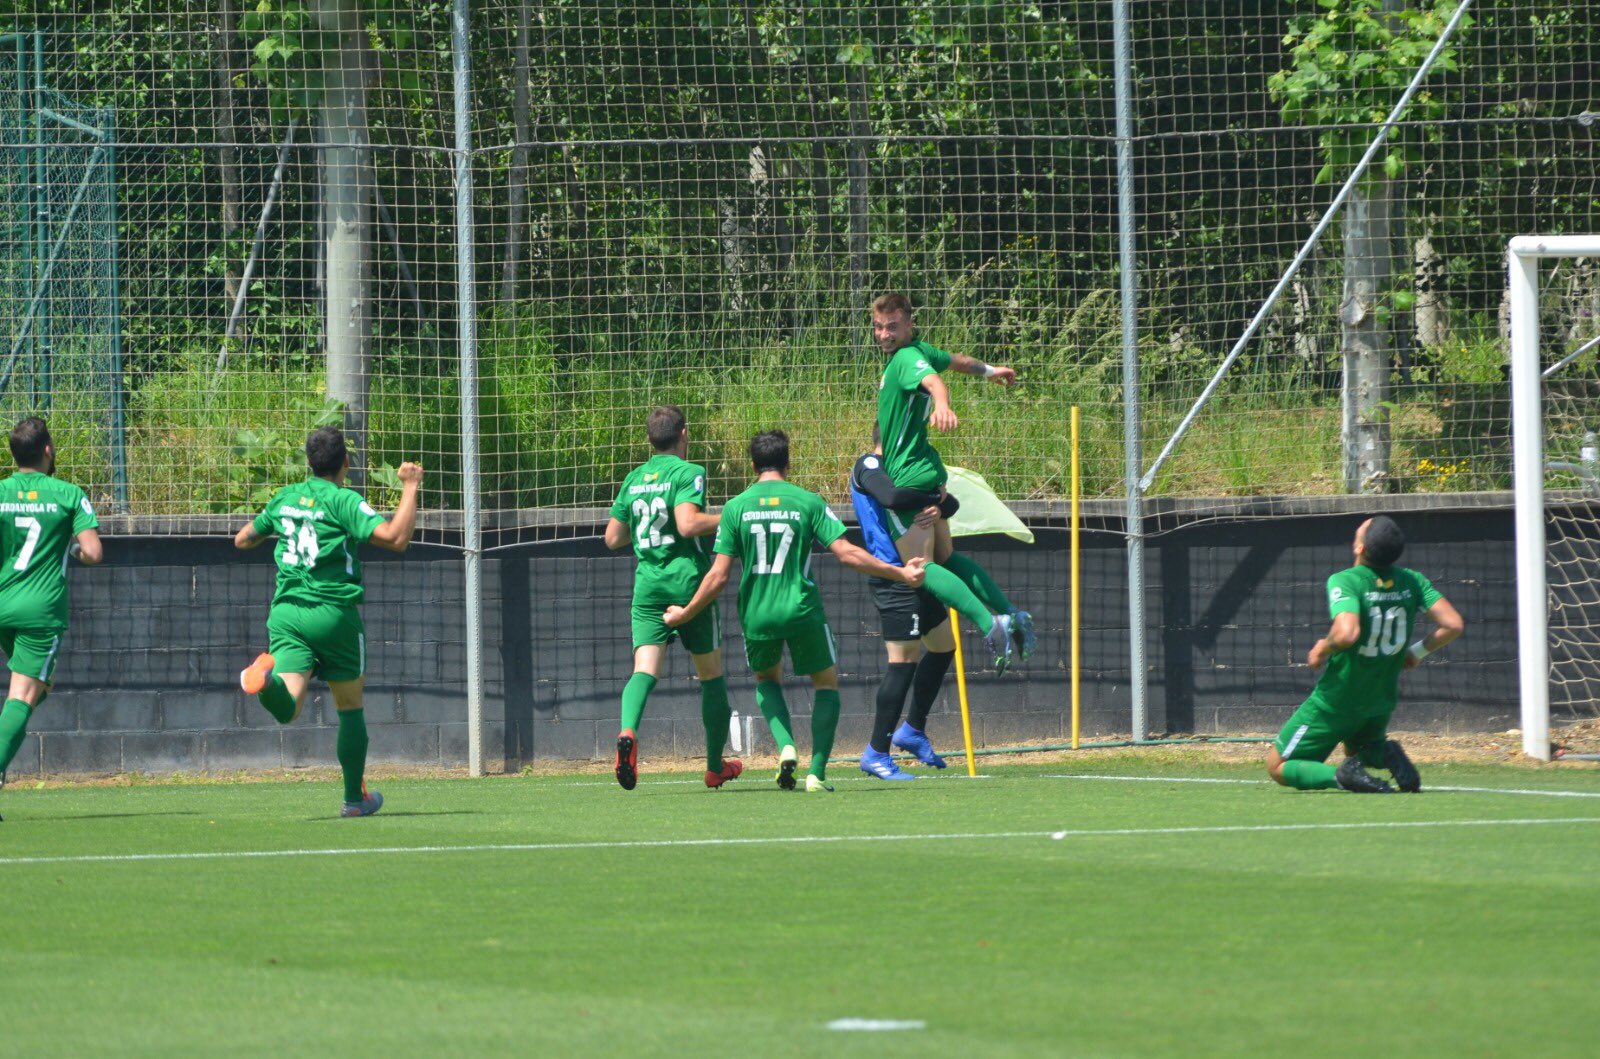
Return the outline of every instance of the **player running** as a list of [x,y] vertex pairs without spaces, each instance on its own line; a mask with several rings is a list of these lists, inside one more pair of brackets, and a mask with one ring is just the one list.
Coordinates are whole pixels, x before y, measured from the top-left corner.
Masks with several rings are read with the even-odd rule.
[[708,537],[718,529],[718,517],[704,513],[706,473],[703,466],[687,462],[688,436],[684,412],[673,405],[654,408],[645,427],[655,455],[628,475],[611,509],[604,539],[614,551],[631,544],[637,559],[631,615],[634,668],[621,697],[621,726],[616,745],[615,776],[624,790],[633,790],[637,782],[638,727],[649,696],[660,678],[667,645],[681,635],[700,681],[702,718],[706,734],[706,786],[714,789],[742,774],[742,762],[722,756],[732,716],[721,659],[721,622],[719,608],[713,604],[680,629],[669,628],[664,619],[666,607],[688,603],[711,564]]
[[[1327,665],[1311,694],[1282,729],[1267,759],[1268,772],[1277,783],[1303,790],[1338,788],[1358,793],[1388,793],[1395,788],[1366,771],[1366,767],[1386,768],[1401,791],[1414,792],[1421,790],[1419,774],[1398,741],[1387,738],[1388,723],[1397,705],[1399,674],[1460,636],[1465,624],[1456,610],[1420,573],[1395,565],[1406,546],[1403,533],[1392,519],[1380,515],[1358,526],[1352,548],[1356,564],[1327,578],[1328,607],[1333,622],[1328,634],[1311,648],[1307,660],[1313,671]],[[1410,642],[1418,613],[1425,614],[1436,625],[1424,638]],[[1325,761],[1341,741],[1349,756],[1337,769]]]
[[[870,585],[878,611],[887,655],[887,667],[876,694],[875,713],[868,746],[861,754],[859,766],[862,771],[886,781],[915,780],[915,775],[901,770],[891,755],[892,746],[904,749],[935,769],[947,767],[925,734],[926,720],[952,662],[955,649],[954,632],[947,607],[925,589],[915,590],[899,583],[875,578]],[[917,525],[930,526],[941,514],[948,519],[958,506],[954,496],[896,487],[882,467],[881,445],[858,459],[851,473],[851,494],[866,549],[885,562],[896,565],[901,561],[888,530],[886,509],[910,510],[922,505],[914,520]],[[913,692],[912,708],[905,722],[900,720],[908,690]]]
[[716,557],[687,605],[668,607],[664,621],[671,627],[686,627],[711,605],[728,584],[735,556],[743,565],[738,607],[748,663],[757,677],[756,701],[780,749],[779,788],[793,790],[798,762],[791,721],[780,684],[785,644],[796,674],[810,676],[814,689],[811,763],[804,787],[808,793],[833,791],[825,776],[840,713],[836,649],[817,587],[809,574],[813,541],[831,550],[846,567],[918,588],[923,582],[923,560],[914,557],[902,567],[890,565],[843,539],[846,528],[818,495],[785,481],[789,465],[789,439],[781,429],[758,433],[748,449],[758,480],[724,507],[714,547]]
[[85,565],[99,564],[103,556],[95,511],[81,488],[53,477],[56,462],[52,438],[44,419],[30,417],[19,421],[9,434],[9,445],[17,470],[0,482],[0,643],[11,671],[7,698],[0,712],[0,781],[21,747],[31,715],[43,702],[53,685],[60,645],[69,623],[67,562],[75,554]]
[[365,541],[399,554],[407,550],[415,528],[422,469],[417,463],[402,463],[397,471],[403,494],[392,517],[386,521],[357,492],[345,486],[350,464],[345,438],[336,426],[314,430],[305,445],[311,475],[305,482],[285,487],[273,495],[260,515],[237,531],[233,542],[239,550],[253,549],[275,534],[276,589],[267,621],[270,648],[240,673],[240,684],[281,724],[290,724],[299,714],[313,675],[327,681],[339,715],[336,755],[343,774],[344,796],[340,817],[364,817],[376,813],[383,804],[382,794],[365,789],[364,774],[369,739],[362,708],[367,646],[359,607],[365,597],[358,548]]
[[[956,429],[959,421],[950,406],[949,392],[939,373],[951,369],[1011,386],[1017,379],[1013,368],[989,365],[965,355],[947,353],[917,337],[911,301],[901,293],[880,295],[872,304],[873,338],[889,359],[880,382],[877,423],[881,435],[884,469],[897,487],[943,494],[947,475],[942,459],[927,438],[928,423],[945,433]],[[944,603],[967,614],[972,607],[956,586],[963,586],[980,600],[984,612],[972,617],[993,649],[995,670],[1005,672],[1015,652],[1025,660],[1033,655],[1037,642],[1031,615],[1015,607],[988,573],[976,562],[954,552],[947,520],[941,515],[930,528],[915,525],[916,509],[890,509],[886,511],[889,529],[902,558],[920,554],[939,567],[929,566],[926,588]]]

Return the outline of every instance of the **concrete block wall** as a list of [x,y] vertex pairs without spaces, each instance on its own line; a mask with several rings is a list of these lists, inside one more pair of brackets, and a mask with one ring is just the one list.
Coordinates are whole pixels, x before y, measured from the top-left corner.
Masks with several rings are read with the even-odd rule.
[[[241,557],[226,539],[109,538],[105,566],[73,569],[73,624],[64,645],[56,690],[35,717],[11,775],[331,765],[336,721],[326,690],[318,685],[300,720],[281,727],[235,686],[237,671],[261,649],[274,572],[266,549]],[[1327,575],[1344,564],[1358,515],[1325,514],[1269,521],[1192,525],[1150,538],[1147,562],[1149,709],[1152,732],[1219,734],[1275,731],[1310,688],[1304,653],[1327,626],[1321,591]],[[618,695],[631,667],[628,614],[633,562],[591,539],[525,544],[496,551],[484,564],[486,659],[485,753],[491,767],[514,768],[538,758],[605,758],[615,734]],[[464,602],[461,555],[448,548],[420,545],[401,557],[368,551],[366,609],[370,665],[366,705],[374,761],[456,766],[466,762]],[[1431,577],[1468,618],[1468,636],[1405,679],[1399,724],[1458,730],[1502,729],[1516,723],[1515,613],[1510,511],[1410,513],[1402,519],[1413,541],[1405,560]],[[965,632],[975,740],[987,746],[1062,739],[1069,734],[1066,540],[1063,531],[1046,529],[1032,548],[1002,538],[962,542],[1020,604],[1034,611],[1042,643],[1031,664],[1002,678],[988,671],[975,630]],[[1115,533],[1089,532],[1083,537],[1083,731],[1090,736],[1128,733],[1129,691],[1125,548]],[[861,577],[820,556],[813,566],[839,644],[843,709],[837,750],[851,753],[865,742],[882,656],[876,613]],[[697,686],[686,654],[675,649],[641,728],[644,749],[696,756],[703,748]],[[755,711],[731,590],[722,607],[726,667],[734,707],[743,715]],[[943,745],[959,744],[959,716],[952,680],[929,725]],[[791,680],[788,700],[802,734],[810,716],[809,684]]]

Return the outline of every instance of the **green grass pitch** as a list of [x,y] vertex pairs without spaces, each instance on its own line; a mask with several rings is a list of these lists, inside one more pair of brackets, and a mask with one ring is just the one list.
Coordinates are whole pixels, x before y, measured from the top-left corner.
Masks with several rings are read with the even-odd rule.
[[[647,775],[630,795],[602,776],[387,781],[385,811],[371,820],[332,819],[340,797],[331,782],[5,790],[0,796],[0,960],[7,1055],[476,1055],[515,1049],[527,1055],[1042,1055],[1115,1056],[1364,1054],[1478,1056],[1593,1054],[1582,1012],[1593,1011],[1595,880],[1600,877],[1600,771],[1482,766],[1426,766],[1422,796],[1299,795],[1262,782],[1260,769],[1178,756],[1162,761],[1086,754],[1045,766],[988,766],[986,779],[948,773],[914,784],[882,785],[840,766],[834,796],[779,792],[765,771],[711,793],[695,777]],[[880,1032],[829,1029],[845,1018],[921,1025]]]

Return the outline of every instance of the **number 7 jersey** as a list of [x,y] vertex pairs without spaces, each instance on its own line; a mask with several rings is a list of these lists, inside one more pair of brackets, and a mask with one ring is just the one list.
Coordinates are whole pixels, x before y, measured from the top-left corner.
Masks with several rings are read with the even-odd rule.
[[1397,703],[1398,681],[1419,613],[1424,613],[1443,597],[1422,574],[1400,566],[1381,569],[1360,565],[1334,573],[1326,583],[1330,619],[1342,613],[1356,613],[1360,619],[1360,631],[1355,646],[1331,656],[1314,692],[1329,706],[1367,717],[1391,714]]
[[40,472],[20,472],[0,481],[0,627],[64,633],[68,625],[67,566],[70,546],[79,531],[99,527],[96,515],[81,488]]
[[280,489],[251,524],[260,536],[279,536],[274,555],[278,570],[273,602],[290,599],[312,604],[358,605],[365,598],[358,549],[385,520],[357,492],[327,479],[313,477],[305,482]]
[[633,599],[640,604],[681,605],[689,602],[711,562],[707,538],[680,538],[673,513],[679,503],[690,503],[705,508],[705,469],[669,453],[658,453],[627,476],[609,514],[629,527],[633,550],[638,559]]

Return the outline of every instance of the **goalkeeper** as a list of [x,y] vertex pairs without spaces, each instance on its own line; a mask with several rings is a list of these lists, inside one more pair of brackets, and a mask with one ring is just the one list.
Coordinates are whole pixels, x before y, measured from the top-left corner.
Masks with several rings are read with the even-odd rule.
[[[1399,742],[1387,737],[1388,725],[1396,705],[1400,671],[1416,667],[1424,657],[1460,637],[1464,626],[1460,614],[1420,573],[1395,565],[1404,551],[1405,537],[1396,522],[1380,515],[1359,525],[1352,545],[1356,565],[1328,577],[1327,595],[1332,627],[1310,650],[1307,662],[1314,671],[1326,667],[1310,696],[1284,726],[1267,758],[1268,773],[1277,783],[1303,790],[1338,788],[1357,793],[1391,793],[1395,788],[1366,769],[1386,769],[1402,792],[1420,791],[1420,775]],[[1417,615],[1424,614],[1436,625],[1427,635],[1412,642]],[[1325,761],[1342,741],[1349,756],[1336,768]]]
[[[958,423],[940,373],[948,368],[1011,386],[1017,373],[1009,367],[992,366],[965,355],[947,353],[917,337],[909,298],[893,292],[879,297],[872,303],[872,336],[888,359],[880,384],[877,419],[885,470],[896,487],[945,494],[946,470],[941,458],[928,439],[928,423],[945,433],[954,430]],[[966,613],[961,587],[976,595],[988,612],[974,618],[993,651],[996,671],[1004,672],[1013,658],[1013,649],[1025,660],[1033,654],[1037,643],[1031,614],[1015,607],[980,564],[954,552],[948,523],[942,514],[929,528],[915,524],[917,509],[886,509],[888,526],[900,557],[922,556],[928,560],[927,590],[945,604]]]

